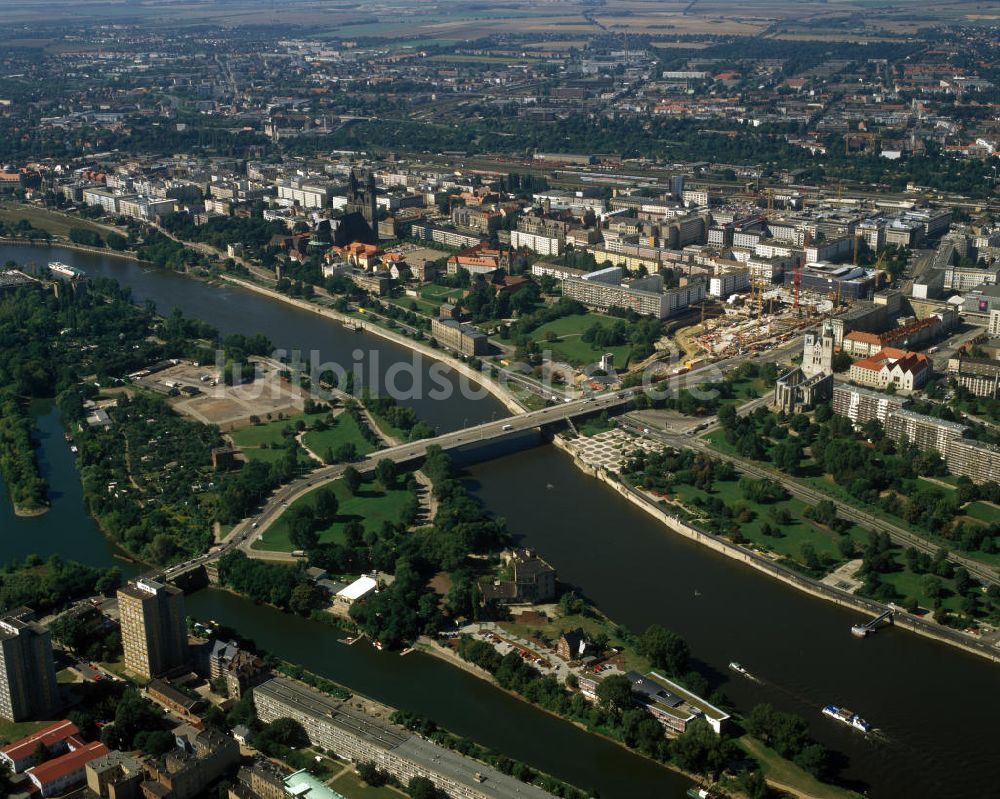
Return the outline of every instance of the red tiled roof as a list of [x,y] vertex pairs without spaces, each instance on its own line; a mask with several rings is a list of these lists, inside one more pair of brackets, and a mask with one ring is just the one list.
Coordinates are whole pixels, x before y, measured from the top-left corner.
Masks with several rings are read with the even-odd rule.
[[0,751],[12,760],[21,760],[32,755],[40,742],[49,748],[71,736],[78,735],[80,731],[74,723],[68,720],[62,720],[31,735],[13,742],[4,747]]
[[106,754],[110,751],[102,742],[94,741],[79,749],[29,769],[27,773],[39,784],[43,786],[47,784],[60,779],[81,768],[90,761]]

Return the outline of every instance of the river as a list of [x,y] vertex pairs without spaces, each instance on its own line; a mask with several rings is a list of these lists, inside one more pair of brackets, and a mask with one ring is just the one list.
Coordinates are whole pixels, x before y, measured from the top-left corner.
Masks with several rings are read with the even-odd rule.
[[[552,447],[541,447],[471,467],[470,483],[489,509],[507,518],[510,529],[554,564],[563,580],[576,585],[613,618],[638,631],[654,621],[677,631],[689,641],[702,671],[744,710],[763,700],[805,716],[818,740],[848,757],[841,776],[878,797],[967,797],[995,795],[994,745],[1000,683],[995,665],[906,632],[889,628],[862,642],[849,635],[855,614],[798,592],[670,532],[603,485],[577,471],[567,456]],[[363,647],[341,647],[323,626],[284,616],[219,591],[204,591],[188,599],[193,612],[227,623],[272,651],[391,704],[426,713],[440,723],[609,797],[676,796],[681,780],[614,747],[594,752],[592,761],[579,750],[587,736],[426,655],[379,656]],[[163,313],[175,306],[228,332],[265,333],[279,347],[321,350],[324,358],[340,357],[360,339],[379,353],[383,367],[400,357],[411,360],[407,350],[367,334],[354,334],[333,323],[241,290],[207,285],[126,261],[71,252],[0,248],[0,260],[58,259],[131,286],[136,300],[152,299]],[[478,400],[414,401],[408,403],[433,425],[449,430],[505,411],[489,396]],[[873,742],[818,715],[826,702],[842,702],[885,731],[886,741]],[[765,681],[759,687],[728,672],[727,663],[737,658]],[[51,513],[37,519],[13,519],[14,524],[46,523]],[[664,780],[662,790],[650,791],[650,775]],[[31,551],[48,554],[40,542]]]

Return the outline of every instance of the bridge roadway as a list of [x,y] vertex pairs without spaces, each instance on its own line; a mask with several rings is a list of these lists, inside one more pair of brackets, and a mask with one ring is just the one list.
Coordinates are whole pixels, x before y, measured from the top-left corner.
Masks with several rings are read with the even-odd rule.
[[608,393],[559,404],[444,434],[375,451],[355,462],[321,467],[275,490],[259,512],[236,525],[223,542],[204,554],[172,566],[165,571],[166,579],[174,578],[217,559],[234,548],[248,550],[253,544],[292,502],[315,488],[340,478],[348,464],[362,472],[373,470],[380,459],[388,459],[396,463],[405,463],[423,457],[430,446],[435,445],[447,450],[475,443],[489,441],[557,422],[561,422],[580,415],[614,409],[627,403],[632,395],[630,390]]

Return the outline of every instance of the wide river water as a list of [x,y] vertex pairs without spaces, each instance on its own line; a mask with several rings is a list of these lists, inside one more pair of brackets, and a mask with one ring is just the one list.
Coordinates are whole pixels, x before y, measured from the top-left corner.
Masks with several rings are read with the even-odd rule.
[[[1000,708],[1000,671],[985,661],[901,630],[889,629],[862,641],[849,635],[857,614],[800,593],[668,531],[599,482],[584,475],[555,447],[543,446],[470,467],[468,483],[491,511],[507,518],[510,530],[556,566],[561,580],[573,584],[616,620],[638,631],[655,622],[675,630],[689,640],[700,670],[744,711],[763,700],[806,717],[816,738],[845,755],[840,778],[874,797],[976,797],[997,796],[997,719]],[[683,795],[686,780],[543,713],[438,660],[416,653],[404,657],[336,643],[336,632],[321,625],[285,615],[224,592],[207,589],[187,598],[190,614],[228,624],[276,654],[390,704],[426,714],[443,725],[607,797],[673,797]],[[332,322],[237,288],[211,286],[124,260],[58,250],[0,247],[0,262],[60,260],[131,287],[136,301],[153,300],[162,314],[177,306],[188,316],[205,319],[224,332],[265,333],[277,347],[313,350],[349,366],[355,349],[362,348],[367,370],[376,351],[380,369],[413,359],[410,351],[369,334],[352,333]],[[50,411],[40,416],[42,462],[54,490],[52,511],[33,520],[14,517],[7,502],[0,504],[0,561],[32,552],[45,556],[53,552],[99,565],[112,563],[113,551],[84,512],[72,457],[59,432],[58,414]],[[506,413],[492,396],[473,400],[457,395],[448,400],[405,400],[434,427],[449,430]],[[872,741],[818,714],[826,702],[842,703],[861,713],[883,732],[884,739]],[[739,660],[763,680],[756,685],[728,671],[729,660]]]

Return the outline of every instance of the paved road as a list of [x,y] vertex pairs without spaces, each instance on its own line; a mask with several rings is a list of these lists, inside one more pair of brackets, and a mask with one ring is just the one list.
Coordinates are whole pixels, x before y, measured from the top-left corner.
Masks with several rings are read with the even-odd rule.
[[[378,450],[350,465],[362,472],[374,469],[378,461],[386,458],[399,464],[422,458],[430,446],[435,445],[447,450],[473,443],[486,441],[568,419],[581,414],[617,408],[628,402],[632,392],[619,392],[553,405],[539,410],[420,440]],[[170,578],[216,559],[234,548],[249,549],[253,543],[284,511],[296,499],[319,486],[341,477],[348,464],[338,464],[320,468],[276,490],[258,514],[237,524],[222,544],[215,547],[209,552],[170,567],[165,574]]]
[[[886,521],[792,478],[779,471],[749,460],[713,449],[708,442],[700,438],[693,438],[666,431],[651,430],[647,433],[642,421],[625,416],[625,423],[634,431],[641,432],[674,447],[686,447],[711,454],[715,457],[730,461],[740,472],[759,479],[769,479],[777,481],[794,497],[810,504],[825,500],[833,501],[839,516],[874,531],[887,533],[895,543],[906,546],[912,546],[919,551],[933,555],[938,551],[938,546],[900,526]],[[965,567],[972,576],[990,584],[1000,583],[997,570],[977,561],[950,551],[947,558],[952,562]]]

